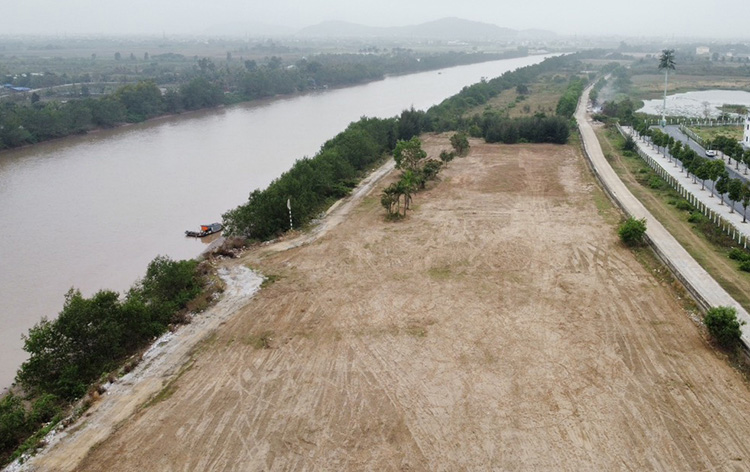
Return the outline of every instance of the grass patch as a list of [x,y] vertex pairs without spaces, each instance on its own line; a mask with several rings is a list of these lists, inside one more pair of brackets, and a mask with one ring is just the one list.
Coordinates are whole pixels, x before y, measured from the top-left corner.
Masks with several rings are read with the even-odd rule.
[[742,125],[737,126],[702,127],[691,127],[690,129],[705,141],[710,141],[720,135],[727,136],[737,141],[741,141],[743,137]]
[[168,382],[158,393],[143,405],[143,409],[148,408],[169,399],[177,391],[177,387],[176,383],[187,371],[191,370],[194,364],[194,357],[192,356],[189,362],[182,366],[180,370],[175,377]]
[[252,347],[257,350],[266,349],[270,349],[272,346],[272,342],[274,334],[272,331],[264,331],[263,333],[248,336],[244,341],[244,344]]
[[370,210],[379,206],[380,204],[380,200],[372,196],[367,196],[362,199],[359,206],[362,210]]
[[474,107],[466,112],[464,116],[481,115],[487,110],[493,110],[505,113],[511,118],[526,117],[541,113],[550,116],[554,115],[558,101],[566,90],[567,80],[562,81],[556,80],[552,74],[539,76],[532,84],[526,84],[529,90],[529,94],[519,94],[515,88],[505,90],[484,104]]
[[261,288],[265,288],[273,284],[283,278],[281,275],[275,274],[267,274],[269,275],[264,275],[264,278],[261,284]]
[[449,266],[442,266],[438,267],[433,267],[428,270],[428,275],[432,278],[436,280],[445,280],[451,277],[452,272]]
[[407,325],[405,332],[409,335],[415,337],[426,337],[427,335],[427,331],[425,327],[417,325],[409,325],[408,327]]

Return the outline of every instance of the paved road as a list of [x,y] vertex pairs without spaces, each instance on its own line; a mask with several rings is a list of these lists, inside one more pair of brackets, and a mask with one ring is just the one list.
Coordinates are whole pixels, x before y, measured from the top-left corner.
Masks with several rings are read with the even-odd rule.
[[[714,158],[706,156],[705,149],[680,131],[678,125],[668,125],[663,128],[659,127],[659,129],[675,139],[688,144],[699,156],[706,157],[709,159],[720,159],[720,157],[714,157]],[[736,170],[736,162],[732,159],[732,165],[725,165],[730,178],[739,179],[744,182],[750,181],[750,175],[745,175],[746,167],[742,164],[739,165],[740,171]],[[714,189],[712,181],[706,180],[706,186],[710,191]],[[742,207],[739,203],[735,203],[735,210],[741,212],[743,211]],[[725,162],[726,164],[726,158],[721,158]],[[672,159],[677,161],[681,163],[678,159]]]
[[639,200],[635,198],[619,178],[606,160],[594,131],[586,108],[589,101],[590,86],[584,92],[575,114],[579,127],[585,151],[593,170],[606,190],[627,214],[639,219],[644,218],[647,224],[647,235],[656,253],[684,284],[690,292],[704,308],[720,306],[730,306],[735,308],[739,319],[749,324],[743,326],[742,340],[746,345],[750,345],[750,316],[692,257],[663,226],[659,221],[655,219]]

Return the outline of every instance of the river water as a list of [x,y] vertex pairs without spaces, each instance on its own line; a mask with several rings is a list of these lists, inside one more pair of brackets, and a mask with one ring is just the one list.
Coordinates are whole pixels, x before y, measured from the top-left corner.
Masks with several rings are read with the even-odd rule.
[[0,247],[0,299],[4,303],[0,315],[0,389],[11,384],[16,370],[25,357],[21,335],[43,317],[54,318],[62,307],[65,292],[76,286],[87,296],[102,288],[123,291],[130,287],[156,255],[168,255],[176,260],[195,257],[206,247],[204,241],[183,237],[184,230],[221,220],[221,213],[246,201],[251,190],[265,187],[301,157],[314,155],[323,143],[362,116],[390,117],[413,105],[417,109],[425,109],[460,91],[462,87],[543,60],[542,55],[477,64],[397,77],[353,87],[198,112],[51,142],[0,154],[0,221],[4,227]]

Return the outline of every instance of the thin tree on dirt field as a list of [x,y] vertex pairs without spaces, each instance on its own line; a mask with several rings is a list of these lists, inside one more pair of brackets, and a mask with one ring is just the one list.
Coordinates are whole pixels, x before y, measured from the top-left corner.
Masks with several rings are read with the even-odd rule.
[[381,195],[381,205],[386,208],[389,217],[400,214],[400,200],[401,196],[400,189],[395,182],[384,189]]
[[398,183],[399,188],[401,193],[404,197],[404,217],[406,214],[406,212],[410,207],[412,199],[412,194],[416,191],[418,186],[417,177],[414,171],[410,170],[404,171],[404,173]]
[[396,168],[399,169],[417,171],[419,162],[420,161],[427,156],[426,152],[421,147],[421,142],[416,136],[407,141],[402,140],[398,142],[394,151],[394,158],[396,162]]
[[675,70],[674,49],[664,49],[660,55],[658,68],[660,71],[664,69],[665,75],[664,97],[662,115],[661,126],[666,126],[666,102],[669,70]]
[[462,132],[458,132],[451,136],[450,142],[458,156],[464,156],[468,152],[470,145],[466,133]]
[[446,150],[442,150],[439,156],[440,160],[442,161],[445,166],[448,162],[452,161],[454,157],[454,153],[453,152],[449,152]]

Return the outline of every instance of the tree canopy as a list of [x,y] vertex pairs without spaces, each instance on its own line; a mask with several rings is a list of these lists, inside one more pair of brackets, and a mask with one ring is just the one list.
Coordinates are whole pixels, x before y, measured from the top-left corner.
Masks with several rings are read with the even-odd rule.
[[676,63],[675,62],[675,49],[663,49],[659,57],[659,62],[658,69],[667,71],[671,70],[675,70]]

